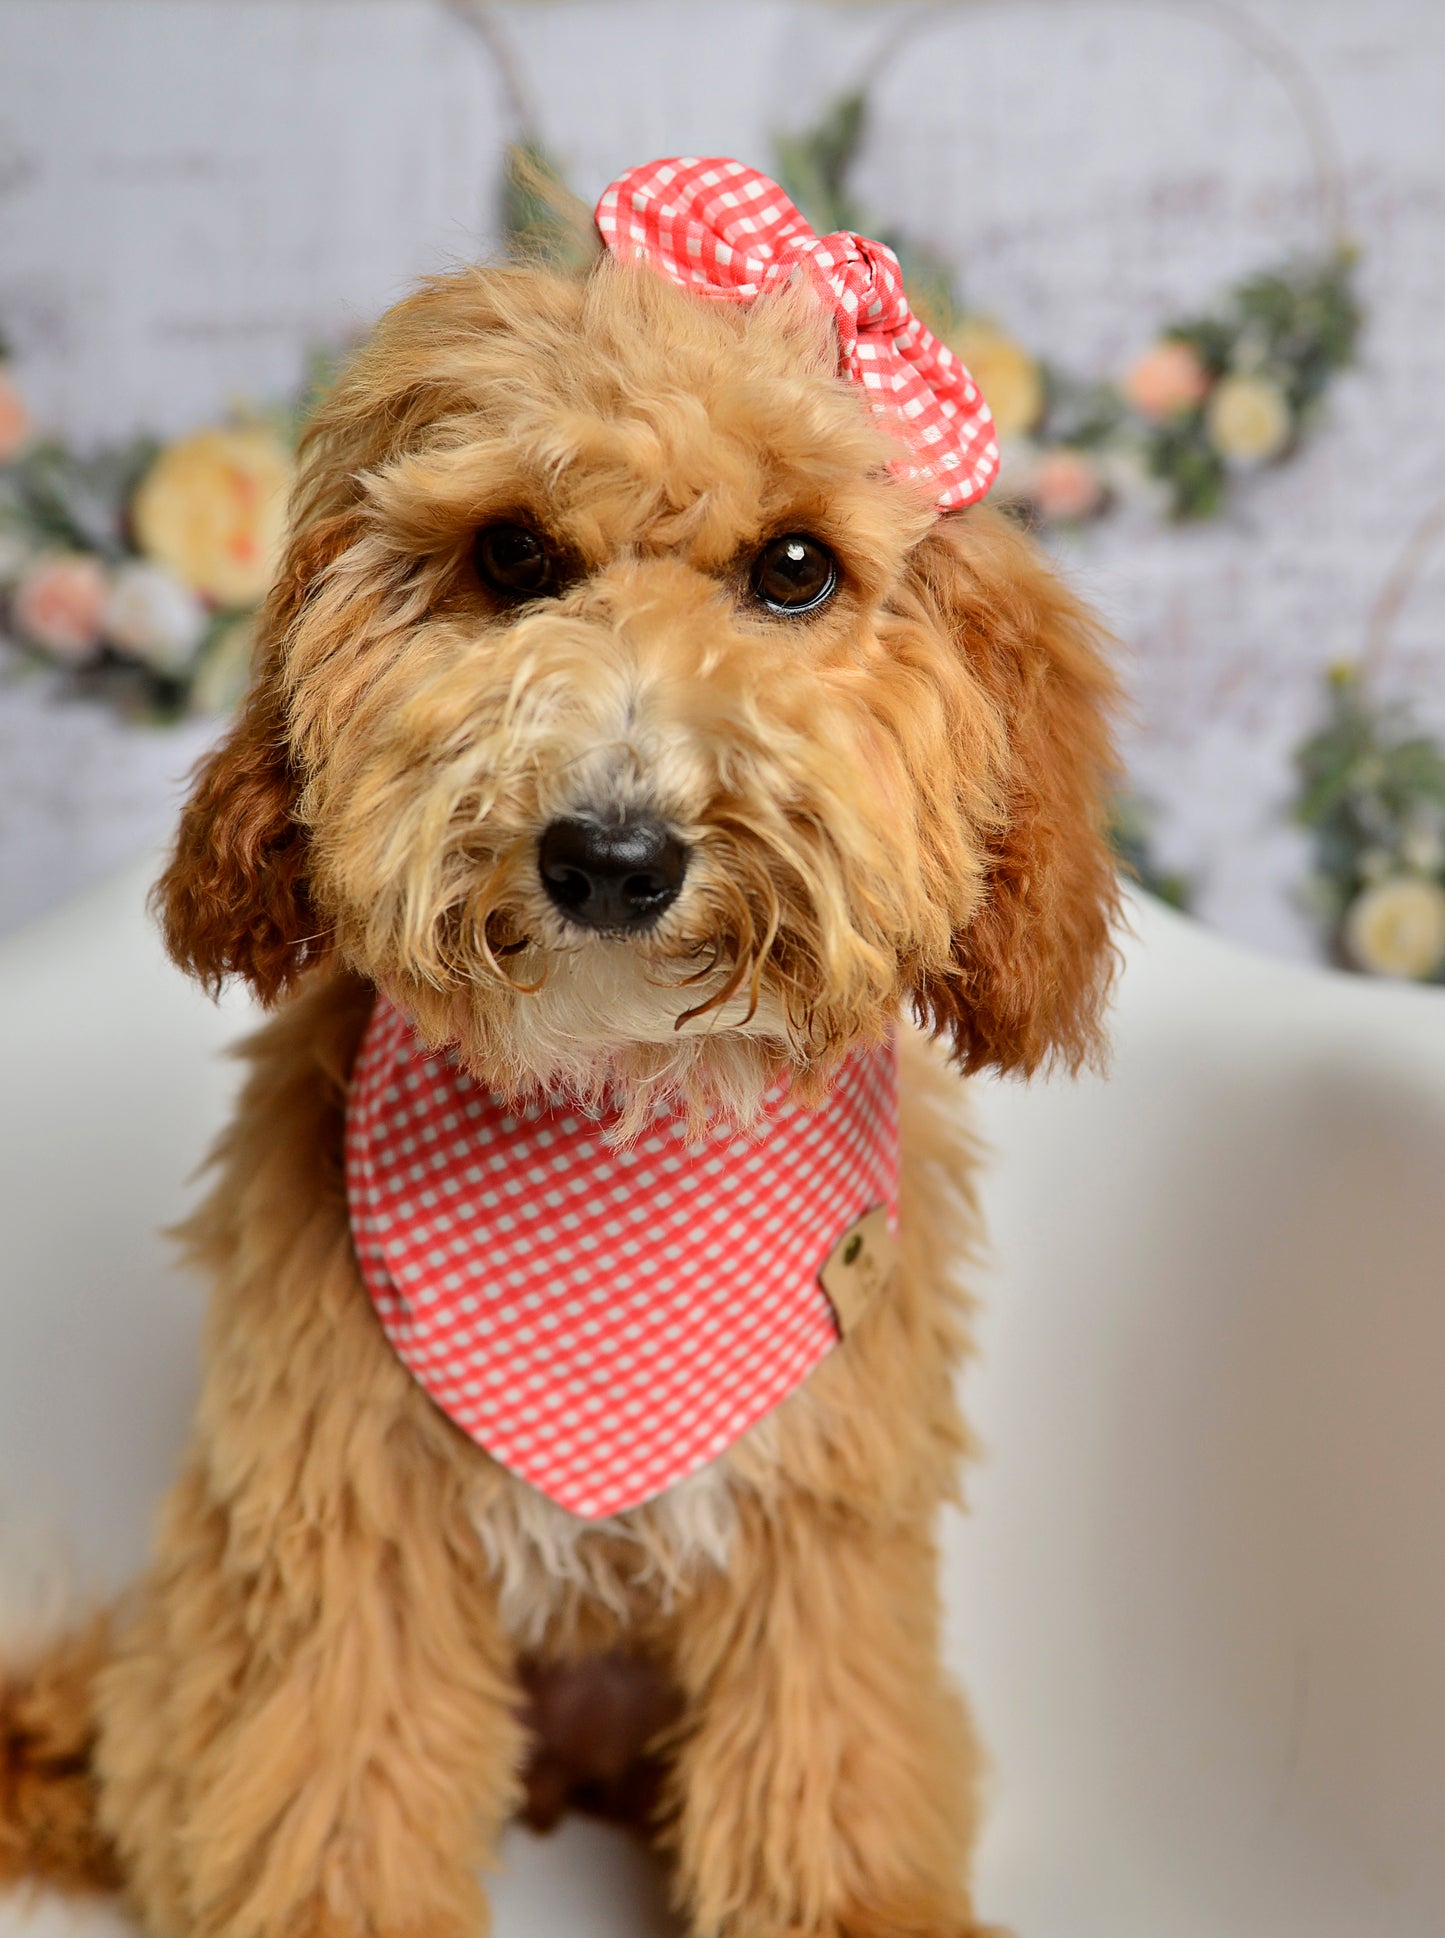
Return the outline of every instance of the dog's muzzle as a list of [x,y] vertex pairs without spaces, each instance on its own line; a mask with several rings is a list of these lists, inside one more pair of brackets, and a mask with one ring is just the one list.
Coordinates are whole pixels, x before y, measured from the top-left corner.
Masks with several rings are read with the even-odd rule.
[[542,833],[538,850],[538,870],[548,898],[569,921],[598,931],[635,933],[649,928],[677,898],[686,872],[689,849],[660,821],[650,817],[630,817],[610,826],[598,820],[582,818],[554,820]]

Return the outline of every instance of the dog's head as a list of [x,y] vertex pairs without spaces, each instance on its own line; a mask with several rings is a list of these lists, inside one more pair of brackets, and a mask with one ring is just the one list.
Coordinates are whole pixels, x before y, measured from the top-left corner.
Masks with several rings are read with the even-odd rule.
[[852,1043],[877,1037],[902,1005],[951,1038],[963,1066],[1032,1069],[1055,1053],[1074,1064],[1095,1045],[1116,883],[1102,830],[1111,686],[1088,617],[1021,534],[984,508],[941,517],[888,467],[898,451],[837,371],[830,329],[805,288],[743,306],[701,300],[648,271],[605,260],[581,280],[530,268],[464,272],[429,283],[384,318],[309,427],[286,561],[266,609],[255,679],[235,727],[201,770],[158,894],[172,954],[210,985],[237,972],[268,1002],[327,956],[371,979],[494,1086],[611,1084],[746,1115],[782,1063],[820,1081]]

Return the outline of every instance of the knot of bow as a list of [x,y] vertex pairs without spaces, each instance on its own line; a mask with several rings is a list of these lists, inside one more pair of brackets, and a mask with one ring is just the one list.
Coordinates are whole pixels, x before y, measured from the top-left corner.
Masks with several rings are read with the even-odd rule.
[[934,490],[939,510],[958,508],[982,498],[998,474],[999,454],[992,418],[980,391],[961,361],[909,308],[898,258],[885,245],[844,230],[819,238],[778,185],[744,164],[725,158],[679,158],[653,162],[629,171],[611,184],[598,202],[596,220],[606,246],[619,257],[645,261],[671,279],[704,295],[747,302],[783,286],[802,273],[831,312],[839,345],[839,371],[861,386],[874,410],[887,414],[910,454],[903,471]]

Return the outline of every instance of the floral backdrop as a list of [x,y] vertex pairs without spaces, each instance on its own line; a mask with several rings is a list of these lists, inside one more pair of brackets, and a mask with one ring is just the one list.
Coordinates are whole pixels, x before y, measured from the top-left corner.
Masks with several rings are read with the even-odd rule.
[[962,353],[992,402],[1005,449],[1000,498],[1053,545],[1114,622],[1133,699],[1129,789],[1116,806],[1120,853],[1150,886],[1245,939],[1376,973],[1445,980],[1445,524],[1440,435],[1431,418],[1445,356],[1436,321],[1445,265],[1425,241],[1445,199],[1445,20],[1424,0],[1390,0],[1363,19],[1341,0],[1254,6],[1042,0],[842,10],[790,0],[729,0],[682,11],[648,0],[505,7],[385,0],[315,9],[305,0],[76,0],[59,15],[40,0],[11,0],[0,24],[0,928],[56,900],[165,828],[181,771],[235,701],[277,540],[296,427],[333,356],[413,274],[547,229],[546,212],[508,174],[518,143],[588,197],[642,151],[734,150],[778,174],[818,229],[854,226],[892,241],[927,319]]

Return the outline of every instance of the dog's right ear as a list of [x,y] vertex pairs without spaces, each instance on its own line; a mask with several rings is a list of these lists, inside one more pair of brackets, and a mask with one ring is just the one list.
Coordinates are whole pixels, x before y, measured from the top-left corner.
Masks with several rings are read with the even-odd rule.
[[284,566],[262,610],[253,676],[235,722],[223,740],[197,767],[169,861],[151,896],[170,955],[215,995],[230,976],[242,977],[262,1003],[273,1004],[305,968],[325,957],[330,941],[310,902],[306,835],[295,818],[298,784],[291,757],[281,676],[281,648],[318,573],[341,548],[350,532],[350,520],[321,520],[292,543]]

